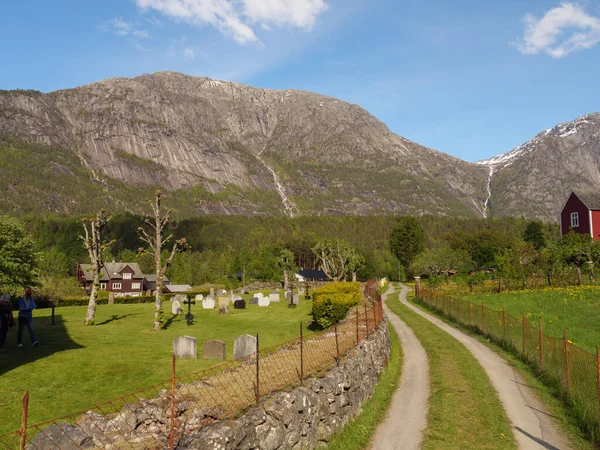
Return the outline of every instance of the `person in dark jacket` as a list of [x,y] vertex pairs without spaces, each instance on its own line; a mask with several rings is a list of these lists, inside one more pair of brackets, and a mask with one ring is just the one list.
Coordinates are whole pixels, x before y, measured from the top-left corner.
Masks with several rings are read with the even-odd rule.
[[19,323],[17,335],[17,346],[22,348],[22,336],[23,328],[27,326],[31,342],[33,347],[37,346],[39,343],[35,335],[33,323],[32,312],[36,306],[33,298],[31,289],[26,289],[25,294],[22,298],[19,299],[19,308],[18,321]]
[[10,297],[8,294],[0,295],[0,348],[6,347],[6,340],[7,334],[9,327],[14,326],[14,318],[12,312],[12,308],[10,302]]

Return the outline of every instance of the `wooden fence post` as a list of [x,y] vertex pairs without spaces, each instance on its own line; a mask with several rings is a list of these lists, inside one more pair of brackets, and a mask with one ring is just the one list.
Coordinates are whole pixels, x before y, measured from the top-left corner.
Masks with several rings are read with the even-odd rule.
[[364,309],[365,318],[366,330],[366,336],[368,339],[369,335],[368,320],[367,307],[365,304]]
[[304,370],[303,346],[303,325],[301,321],[300,324],[300,385],[303,386]]
[[22,423],[21,428],[20,449],[23,450],[26,448],[26,440],[27,428],[28,414],[29,394],[27,389],[23,395],[22,402]]
[[544,368],[544,360],[543,339],[543,329],[542,318],[540,318],[539,321],[539,339],[540,359],[541,369],[543,372]]
[[566,329],[563,330],[564,340],[564,345],[565,365],[566,381],[567,387],[567,391],[571,390],[570,389],[570,371],[569,367],[568,348],[568,342],[567,338]]
[[171,412],[170,425],[169,446],[170,450],[174,450],[174,439],[175,417],[175,387],[176,365],[176,355],[174,352],[172,355],[172,363],[171,386]]
[[526,318],[526,314],[527,313],[523,312],[523,355],[526,356],[526,323],[527,325]]
[[420,298],[421,293],[420,284],[420,277],[418,276],[414,278],[415,280],[415,296],[416,298]]

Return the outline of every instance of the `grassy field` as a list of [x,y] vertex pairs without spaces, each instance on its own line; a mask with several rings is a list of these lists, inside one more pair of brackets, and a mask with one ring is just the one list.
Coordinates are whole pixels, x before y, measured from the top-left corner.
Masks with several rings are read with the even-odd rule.
[[399,338],[392,326],[389,329],[391,341],[391,352],[388,366],[381,375],[373,395],[363,406],[363,411],[357,419],[347,425],[343,432],[332,440],[328,446],[328,450],[359,450],[364,449],[372,437],[379,424],[384,418],[387,411],[391,403],[393,395],[398,385],[400,378],[402,366],[402,353]]
[[600,286],[574,286],[565,288],[546,288],[535,290],[516,291],[499,294],[482,294],[462,297],[463,300],[470,300],[474,303],[479,304],[484,301],[487,307],[498,309],[505,307],[507,313],[519,318],[524,312],[529,322],[537,326],[542,317],[544,331],[547,335],[555,337],[563,337],[563,329],[566,329],[569,340],[588,351],[595,352],[595,346],[600,344]]
[[458,341],[403,305],[398,300],[398,294],[394,294],[387,302],[389,308],[401,317],[413,331],[424,347],[428,355],[430,367],[431,386],[430,405],[427,428],[422,449],[447,449],[466,448],[489,449],[514,449],[516,445],[507,416],[484,370],[470,352]]
[[[171,372],[172,339],[187,334],[197,339],[200,358],[196,360],[177,360],[177,375],[188,374],[218,365],[220,361],[202,359],[202,341],[209,339],[217,339],[226,341],[228,359],[232,358],[234,340],[238,335],[259,333],[261,348],[267,348],[295,338],[299,335],[300,323],[309,323],[312,302],[302,300],[297,308],[289,309],[286,302],[274,303],[267,309],[250,304],[246,310],[229,310],[228,316],[220,316],[217,310],[203,310],[199,304],[191,308],[196,322],[188,328],[183,315],[171,316],[169,302],[164,303],[165,316],[170,322],[167,329],[157,333],[151,331],[154,304],[99,305],[96,316],[96,326],[88,327],[83,326],[86,307],[64,307],[56,309],[56,325],[50,325],[51,309],[35,310],[34,315],[37,336],[41,344],[33,349],[25,332],[24,347],[16,348],[16,327],[9,331],[7,348],[0,349],[0,407],[3,419],[0,423],[0,435],[20,427],[20,400],[26,388],[30,392],[29,420],[30,424],[76,412],[97,404],[169,379]],[[305,326],[305,334],[312,333]]]

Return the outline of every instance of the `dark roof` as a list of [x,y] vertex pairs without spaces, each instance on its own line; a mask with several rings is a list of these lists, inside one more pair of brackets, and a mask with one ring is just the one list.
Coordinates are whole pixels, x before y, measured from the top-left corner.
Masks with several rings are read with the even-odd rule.
[[305,269],[307,270],[302,270],[296,273],[299,275],[305,278],[324,278],[324,279],[328,278],[326,274],[321,270]]
[[[111,262],[109,263],[105,263],[100,273],[100,281],[107,281],[111,279],[122,279],[121,272],[128,266],[133,272],[132,279],[140,279],[144,277],[138,263],[121,263]],[[92,266],[91,264],[80,264],[81,268],[87,281],[93,281]]]
[[579,190],[574,192],[581,201],[591,210],[600,210],[600,191],[596,190]]
[[[156,274],[145,274],[144,277],[146,281],[151,282],[156,282]],[[167,282],[170,281],[168,277],[166,276],[163,277],[163,282]]]

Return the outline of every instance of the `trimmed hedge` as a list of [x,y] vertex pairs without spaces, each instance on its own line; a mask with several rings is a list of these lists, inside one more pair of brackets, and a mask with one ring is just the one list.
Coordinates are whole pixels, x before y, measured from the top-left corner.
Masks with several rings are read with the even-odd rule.
[[356,282],[332,282],[312,292],[312,297],[313,303],[312,312],[313,320],[322,328],[327,328],[345,318],[347,313],[350,308],[359,304],[363,298],[361,293],[360,284]]

